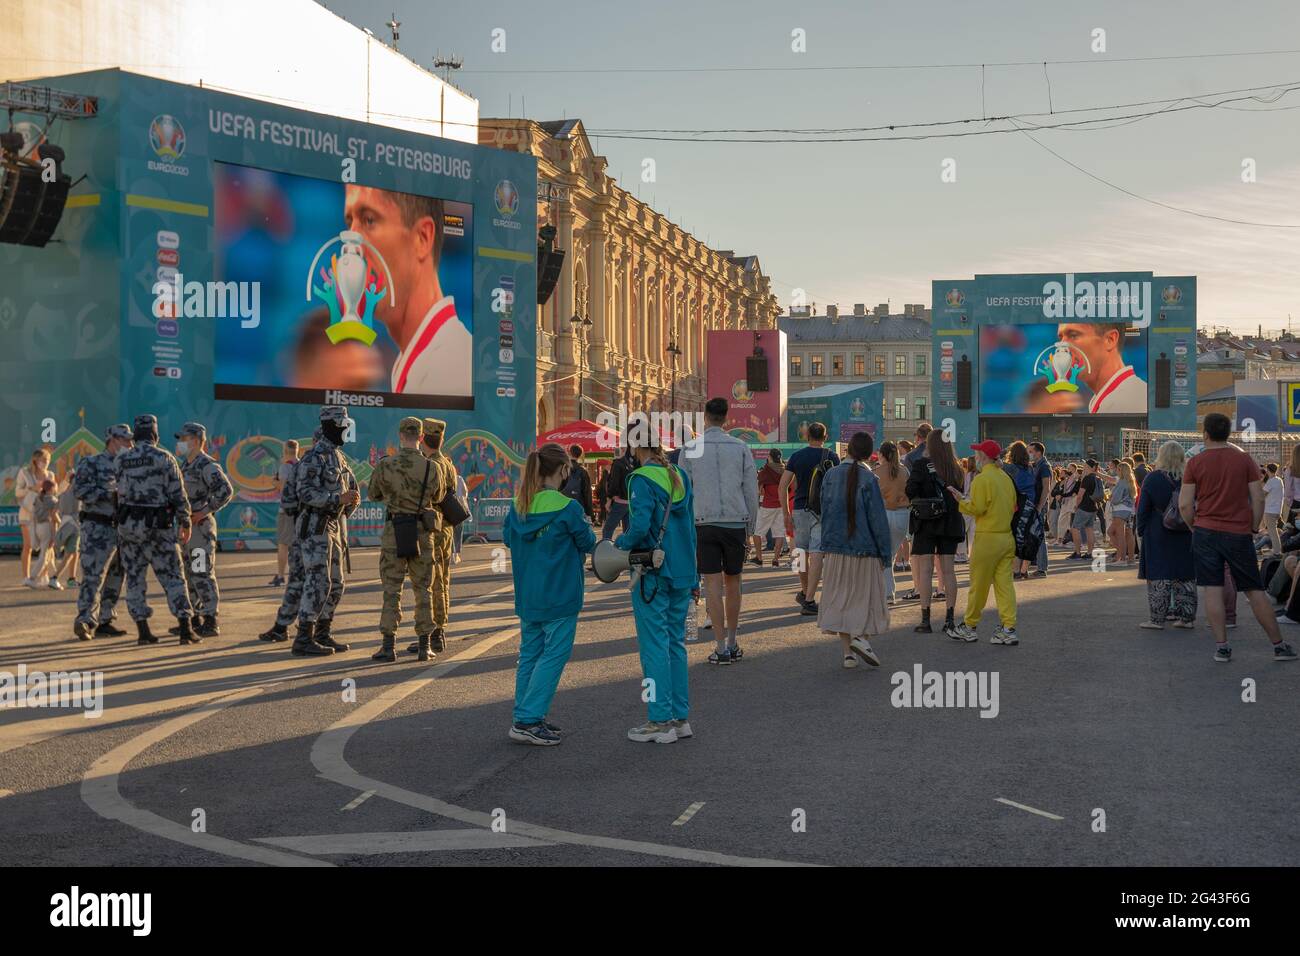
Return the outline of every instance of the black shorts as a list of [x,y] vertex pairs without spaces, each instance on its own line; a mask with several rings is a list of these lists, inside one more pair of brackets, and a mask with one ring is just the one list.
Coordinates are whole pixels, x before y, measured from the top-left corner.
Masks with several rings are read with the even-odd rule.
[[697,570],[702,574],[724,573],[728,575],[739,575],[743,569],[747,546],[745,529],[706,524],[698,524],[696,530]]
[[1238,591],[1245,592],[1264,589],[1251,534],[1240,534],[1195,527],[1192,538],[1192,548],[1197,586],[1223,586],[1225,567],[1230,571]]
[[931,534],[922,526],[914,533],[911,548],[911,554],[924,556],[929,555],[955,555],[958,547],[962,543],[962,539],[936,536]]

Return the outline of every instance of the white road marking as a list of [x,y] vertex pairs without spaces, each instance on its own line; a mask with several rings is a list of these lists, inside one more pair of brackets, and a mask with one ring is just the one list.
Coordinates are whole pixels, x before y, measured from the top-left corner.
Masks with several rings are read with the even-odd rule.
[[[518,635],[518,627],[483,639],[455,656],[384,692],[356,708],[324,731],[313,744],[310,758],[321,777],[357,791],[372,789],[381,797],[412,807],[478,827],[491,828],[493,815],[453,804],[360,774],[349,765],[344,754],[347,743],[358,729],[435,680]],[[712,851],[604,836],[575,833],[510,819],[510,832],[547,842],[601,848],[701,863],[738,866],[803,866],[807,864],[761,858],[739,857]]]
[[996,801],[1025,811],[1058,821],[1063,821],[1063,817],[1000,797]]
[[552,845],[545,842],[509,833],[496,833],[489,829],[474,828],[418,831],[328,834],[290,837],[258,838],[257,842],[270,844],[310,855],[365,855],[407,852],[471,851],[506,848],[542,847]]
[[673,822],[672,826],[684,826],[706,803],[701,801],[693,803]]
[[233,704],[262,693],[265,688],[253,688],[236,692],[167,721],[138,736],[131,738],[96,760],[83,777],[81,791],[82,800],[101,817],[121,822],[146,833],[222,855],[264,864],[284,866],[332,866],[328,862],[245,844],[208,833],[195,833],[189,827],[137,807],[122,796],[119,787],[120,774],[130,761],[153,745]]
[[[370,797],[374,795],[375,791],[371,790],[362,793],[357,797],[341,808],[341,811],[351,811],[358,807]],[[276,842],[272,840],[265,840],[261,842]]]

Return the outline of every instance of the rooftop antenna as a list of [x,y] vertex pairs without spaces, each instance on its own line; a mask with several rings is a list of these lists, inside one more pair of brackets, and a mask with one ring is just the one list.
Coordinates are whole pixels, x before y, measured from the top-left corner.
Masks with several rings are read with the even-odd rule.
[[440,69],[444,69],[444,80],[450,84],[450,75],[453,70],[459,70],[463,65],[463,58],[453,55],[444,58],[439,54],[433,59],[433,66],[435,70]]
[[391,13],[390,20],[385,25],[389,28],[392,35],[392,45],[395,51],[398,48],[399,30],[401,23],[395,19],[395,13]]

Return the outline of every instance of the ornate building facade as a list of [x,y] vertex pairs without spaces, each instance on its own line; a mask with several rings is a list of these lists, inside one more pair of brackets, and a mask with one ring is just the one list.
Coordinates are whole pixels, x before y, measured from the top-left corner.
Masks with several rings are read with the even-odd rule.
[[709,397],[705,394],[708,329],[773,329],[779,307],[756,257],[711,249],[616,184],[606,172],[606,158],[594,154],[580,120],[545,122],[520,119],[482,119],[479,131],[479,144],[532,154],[538,160],[538,225],[556,227],[555,248],[566,252],[562,274],[549,301],[538,309],[537,428],[540,433],[579,418],[592,419],[603,410],[697,411]]

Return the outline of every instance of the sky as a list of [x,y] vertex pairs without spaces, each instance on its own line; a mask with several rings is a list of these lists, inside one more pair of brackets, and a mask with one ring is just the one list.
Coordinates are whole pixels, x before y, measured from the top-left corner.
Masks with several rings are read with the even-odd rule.
[[[825,304],[930,303],[930,282],[994,272],[1136,271],[1198,276],[1199,324],[1243,331],[1300,329],[1300,98],[1300,88],[1273,103],[1237,102],[1215,109],[1180,110],[1105,128],[1021,132],[904,142],[728,143],[646,141],[615,137],[624,129],[843,128],[972,119],[961,131],[1002,127],[978,122],[983,116],[1048,112],[1028,122],[1061,122],[1054,112],[1300,83],[1300,5],[1293,0],[1152,0],[1079,4],[1054,0],[906,0],[899,2],[713,0],[517,1],[326,0],[325,7],[386,39],[391,12],[401,21],[399,49],[426,67],[437,52],[464,58],[454,82],[479,100],[481,117],[581,118],[615,179],[712,247],[757,255],[785,308],[798,288],[823,312]],[[1231,53],[1252,55],[1129,61],[1141,58]],[[646,158],[654,160],[655,182],[640,182]],[[496,29],[504,30],[505,52],[491,50]],[[1253,159],[1254,182],[1243,182],[1243,163]],[[805,52],[792,50],[795,30],[803,31]],[[1093,51],[1097,29],[1104,30],[1105,52]],[[1201,215],[1163,208],[1125,192]],[[1163,108],[1159,105],[1119,110],[1126,114]],[[945,163],[956,181],[943,182]]]

